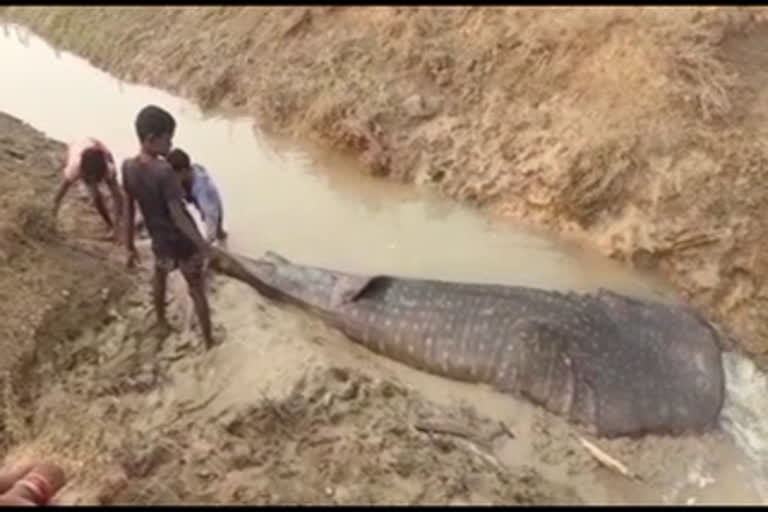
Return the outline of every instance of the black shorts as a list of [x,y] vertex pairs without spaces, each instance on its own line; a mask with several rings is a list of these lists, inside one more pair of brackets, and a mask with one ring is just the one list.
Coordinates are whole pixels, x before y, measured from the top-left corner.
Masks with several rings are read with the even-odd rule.
[[177,269],[179,269],[188,280],[197,278],[202,279],[205,267],[205,261],[202,255],[198,250],[190,254],[179,256],[175,256],[164,254],[155,254],[155,271],[167,274]]

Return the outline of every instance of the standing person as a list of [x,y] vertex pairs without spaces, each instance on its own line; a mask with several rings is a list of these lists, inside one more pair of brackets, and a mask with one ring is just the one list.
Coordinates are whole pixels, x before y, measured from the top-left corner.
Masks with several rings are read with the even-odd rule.
[[[135,129],[140,145],[139,155],[124,161],[122,166],[123,184],[126,196],[127,218],[133,218],[137,201],[151,240],[151,245],[154,256],[153,296],[158,325],[164,329],[169,330],[165,308],[165,302],[168,274],[178,268],[186,280],[207,349],[213,347],[213,341],[209,307],[204,284],[204,263],[209,254],[209,246],[199,232],[183,204],[183,190],[171,166],[161,158],[169,153],[177,121],[165,110],[152,104],[141,109],[135,120]],[[134,243],[134,224],[127,221],[125,243],[128,254],[127,264],[130,269],[138,259]]]
[[[87,190],[95,207],[110,231],[111,237],[115,238],[121,218],[123,198],[117,179],[117,175],[113,155],[106,146],[95,138],[89,137],[71,144],[68,148],[67,162],[62,172],[63,179],[53,201],[53,217],[55,221],[63,199],[73,184],[80,180]],[[103,183],[107,185],[113,200],[114,218],[110,216],[104,203],[104,199],[98,187]]]
[[187,153],[181,149],[175,148],[169,152],[166,158],[168,162],[179,175],[187,200],[193,204],[200,213],[206,228],[205,235],[210,244],[216,241],[223,242],[227,235],[223,228],[223,206],[220,194],[210,175],[204,167],[197,163],[192,163]]

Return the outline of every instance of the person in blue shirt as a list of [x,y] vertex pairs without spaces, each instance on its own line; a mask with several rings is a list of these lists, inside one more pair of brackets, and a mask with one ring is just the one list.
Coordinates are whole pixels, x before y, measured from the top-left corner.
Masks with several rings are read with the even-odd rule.
[[221,197],[216,186],[207,170],[201,165],[197,163],[192,163],[188,154],[180,148],[175,148],[166,155],[166,160],[180,177],[181,183],[186,195],[186,199],[194,205],[199,212],[205,225],[204,237],[211,243],[215,241],[223,242],[228,237],[223,228],[223,207]]

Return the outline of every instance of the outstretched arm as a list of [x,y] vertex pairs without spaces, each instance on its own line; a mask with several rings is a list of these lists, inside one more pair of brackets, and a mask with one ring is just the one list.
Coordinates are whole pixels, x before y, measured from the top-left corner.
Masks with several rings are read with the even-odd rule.
[[188,202],[191,203],[200,214],[203,219],[205,218],[205,214],[197,198],[194,194],[188,194],[187,197]]
[[135,199],[126,189],[125,194],[125,217],[126,219],[124,233],[124,243],[126,248],[130,251],[135,251],[135,241],[134,224],[133,220],[135,217]]
[[123,208],[122,217],[124,221],[124,231],[123,229],[124,238],[123,242],[127,252],[127,259],[126,264],[128,268],[132,268],[137,261],[138,257],[135,246],[135,198],[129,188],[129,179],[128,174],[131,170],[127,160],[124,160],[121,168],[124,196],[122,203]]
[[184,209],[182,201],[178,199],[169,199],[168,206],[172,220],[178,229],[203,252],[207,252],[208,248],[208,244],[201,235],[191,219]]
[[72,184],[72,181],[64,179],[58,189],[54,197],[53,202],[53,215],[54,219],[57,217],[62,201]]
[[57,216],[63,199],[72,185],[76,182],[80,175],[79,167],[80,165],[78,153],[76,147],[70,146],[68,150],[67,159],[66,163],[62,171],[63,180],[56,193],[53,203],[53,214],[54,220]]
[[128,254],[126,264],[130,269],[136,263],[138,258],[135,243],[134,221],[135,217],[135,199],[128,190],[125,190],[125,200],[124,204],[125,210],[124,221],[124,245]]
[[114,226],[116,230],[119,229],[123,215],[124,202],[123,194],[114,174],[107,177],[106,182],[113,200],[114,222]]
[[181,185],[175,177],[169,168],[162,181],[162,189],[164,198],[168,206],[172,221],[180,231],[202,251],[207,253],[208,245],[185,210],[183,202],[184,193]]
[[87,186],[92,199],[97,210],[100,215],[104,221],[110,229],[114,228],[113,222],[110,216],[104,203],[103,197],[97,185],[93,184],[88,184]]

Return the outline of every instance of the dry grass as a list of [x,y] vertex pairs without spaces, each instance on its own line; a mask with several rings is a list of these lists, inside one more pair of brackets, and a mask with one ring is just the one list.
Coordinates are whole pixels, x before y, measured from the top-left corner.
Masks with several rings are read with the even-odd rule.
[[[727,114],[729,106],[728,89],[733,79],[716,57],[717,44],[725,31],[740,30],[750,17],[748,9],[678,8],[384,8],[265,8],[255,7],[177,8],[11,8],[4,9],[8,19],[24,22],[59,44],[118,74],[177,89],[210,105],[248,106],[261,115],[261,121],[281,130],[313,131],[336,142],[344,137],[343,121],[372,121],[400,128],[404,121],[403,102],[414,93],[441,95],[446,114],[472,113],[480,125],[531,122],[517,106],[551,104],[578,111],[561,121],[560,136],[568,136],[569,124],[582,120],[577,130],[599,140],[610,133],[617,138],[661,113],[689,116],[693,112],[704,120]],[[511,118],[491,114],[497,94],[502,96]],[[409,177],[424,174],[421,168],[400,170]],[[409,145],[418,137],[389,134]]]
[[[256,113],[260,123],[277,130],[313,135],[339,147],[364,152],[372,142],[356,127],[373,125],[381,127],[380,145],[396,156],[388,172],[409,180],[426,181],[432,168],[449,159],[442,185],[452,196],[472,195],[483,201],[513,190],[497,183],[505,172],[488,173],[500,145],[513,155],[524,153],[531,143],[524,127],[546,127],[547,137],[568,146],[568,151],[547,166],[566,168],[575,155],[643,136],[645,149],[685,143],[687,124],[726,117],[732,104],[728,95],[734,78],[717,58],[717,45],[725,32],[741,30],[750,20],[750,9],[682,8],[341,8],[272,8],[250,7],[180,8],[9,8],[4,10],[7,18],[25,23],[59,44],[122,76],[178,90],[208,106],[243,106]],[[453,147],[443,152],[422,147],[446,127],[414,118],[405,106],[414,93],[435,99],[444,115],[463,119],[465,126],[448,126]],[[511,157],[510,168],[525,166],[530,155],[524,159]],[[469,191],[467,185],[494,190]],[[519,144],[511,132],[522,132]]]

